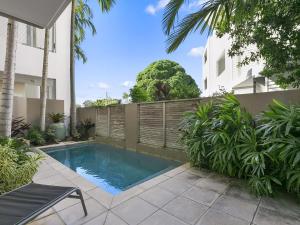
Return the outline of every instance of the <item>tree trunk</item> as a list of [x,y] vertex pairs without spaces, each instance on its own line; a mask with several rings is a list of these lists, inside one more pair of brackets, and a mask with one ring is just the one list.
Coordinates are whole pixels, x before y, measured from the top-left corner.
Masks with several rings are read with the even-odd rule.
[[75,74],[74,49],[74,45],[75,37],[74,39],[75,33],[74,34],[75,24],[75,16],[76,0],[72,0],[72,4],[71,21],[70,43],[70,96],[71,100],[70,105],[70,126],[71,136],[73,137],[77,135],[76,124],[76,106],[75,87]]
[[13,108],[14,86],[15,74],[16,60],[17,38],[17,22],[11,19],[8,19],[7,29],[6,52],[4,69],[3,80],[2,88],[0,98],[0,135],[10,137],[11,135],[11,128]]
[[47,87],[48,69],[48,65],[49,45],[49,29],[45,29],[44,49],[43,66],[42,76],[42,80],[40,92],[40,127],[41,131],[45,131],[46,115],[46,111],[47,91]]

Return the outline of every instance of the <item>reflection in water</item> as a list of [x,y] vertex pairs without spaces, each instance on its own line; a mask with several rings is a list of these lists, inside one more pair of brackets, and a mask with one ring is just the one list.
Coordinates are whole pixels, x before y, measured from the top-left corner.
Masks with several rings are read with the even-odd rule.
[[83,145],[77,145],[70,147],[60,147],[46,152],[51,156],[98,186],[111,193],[116,194],[127,189],[136,184],[152,177],[164,171],[169,170],[177,166],[177,162],[166,160],[151,156],[120,149],[118,149],[108,145],[96,144],[87,144]]

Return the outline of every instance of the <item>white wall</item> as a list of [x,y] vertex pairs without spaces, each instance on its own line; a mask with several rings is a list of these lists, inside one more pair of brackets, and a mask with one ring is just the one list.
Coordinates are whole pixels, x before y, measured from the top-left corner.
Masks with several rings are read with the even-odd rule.
[[[56,23],[56,52],[49,52],[49,66],[48,77],[56,80],[56,99],[60,100],[64,100],[65,106],[64,105],[65,114],[69,116],[70,102],[70,92],[69,71],[70,59],[69,61],[70,43],[70,28],[71,6],[69,5],[64,11],[58,19]],[[16,62],[16,76],[21,75],[28,75],[38,77],[42,77],[43,53],[43,49],[28,46],[22,43],[26,34],[25,24],[19,24],[18,39]],[[4,67],[5,50],[6,40],[6,35],[7,19],[0,16],[0,74],[3,73]],[[44,32],[37,32],[38,36],[37,41],[43,40],[43,36]],[[28,93],[31,92],[27,90]]]
[[[252,69],[252,73],[253,77],[260,77],[259,73],[264,67],[263,61],[251,63],[247,66],[239,67],[238,65],[242,58],[237,56],[232,58],[228,56],[228,51],[231,46],[231,41],[228,35],[224,35],[222,38],[218,38],[214,33],[210,38],[209,36],[206,46],[205,51],[207,55],[207,59],[206,63],[203,56],[203,67],[202,84],[203,96],[210,96],[219,91],[220,88],[223,88],[227,91],[232,91],[234,87],[235,87],[248,79],[247,75],[249,70]],[[221,56],[225,51],[225,69],[219,76],[217,73],[217,62]],[[235,89],[235,93],[239,94],[244,93],[249,93],[253,92],[253,86],[249,87],[250,88]],[[256,91],[265,91],[265,88],[258,86]],[[204,88],[204,80],[207,79],[207,89]],[[249,46],[248,52],[255,47]],[[253,84],[249,81],[251,86]]]

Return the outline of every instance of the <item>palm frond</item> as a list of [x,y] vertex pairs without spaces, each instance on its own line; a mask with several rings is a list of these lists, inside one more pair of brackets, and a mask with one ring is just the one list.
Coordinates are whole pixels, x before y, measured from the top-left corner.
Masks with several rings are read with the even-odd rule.
[[220,24],[227,26],[228,27],[235,14],[239,18],[242,14],[246,12],[248,13],[254,9],[256,4],[258,4],[259,0],[206,0],[201,4],[199,6],[199,10],[190,14],[186,15],[176,26],[176,18],[178,15],[180,9],[186,1],[184,0],[171,0],[165,8],[163,20],[163,24],[164,32],[168,35],[167,42],[167,52],[169,53],[175,51],[178,47],[186,38],[191,32],[198,31],[202,34],[207,31],[209,35]]
[[178,15],[178,13],[183,4],[187,1],[185,0],[171,0],[165,7],[165,9],[163,17],[163,27],[165,34],[169,35],[174,26],[175,20]]

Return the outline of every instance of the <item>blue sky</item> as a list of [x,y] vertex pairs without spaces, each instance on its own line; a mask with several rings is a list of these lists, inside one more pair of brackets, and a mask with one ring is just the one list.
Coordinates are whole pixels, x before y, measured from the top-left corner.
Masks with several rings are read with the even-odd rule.
[[[200,86],[202,70],[202,58],[203,48],[206,44],[207,36],[196,33],[191,34],[175,53],[167,54],[165,50],[166,47],[165,42],[166,38],[162,30],[162,26],[161,22],[163,13],[163,7],[169,0],[117,0],[117,4],[113,8],[108,14],[101,14],[96,1],[91,0],[90,3],[94,13],[94,23],[98,33],[93,37],[89,32],[82,46],[88,58],[87,64],[76,62],[76,88],[77,102],[81,103],[85,100],[93,100],[106,97],[106,92],[110,98],[122,98],[122,94],[129,91],[129,89],[135,82],[137,74],[154,61],[162,59],[168,59],[173,60],[181,64]],[[189,5],[186,5],[181,14],[183,15],[190,12],[197,7],[199,0],[191,0]]]

